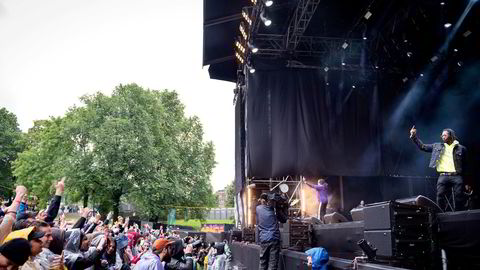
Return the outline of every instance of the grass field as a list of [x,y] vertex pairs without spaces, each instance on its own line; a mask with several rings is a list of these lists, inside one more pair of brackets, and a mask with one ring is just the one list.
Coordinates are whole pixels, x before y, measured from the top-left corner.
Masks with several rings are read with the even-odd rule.
[[234,224],[234,221],[232,220],[207,220],[203,222],[197,219],[192,219],[187,221],[183,220],[176,220],[176,225],[189,226],[190,226],[198,230],[201,228],[202,224]]

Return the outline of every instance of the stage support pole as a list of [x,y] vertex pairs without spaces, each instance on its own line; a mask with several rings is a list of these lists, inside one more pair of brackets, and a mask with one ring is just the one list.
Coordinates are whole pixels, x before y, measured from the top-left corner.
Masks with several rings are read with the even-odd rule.
[[345,209],[344,200],[343,183],[343,176],[339,176],[339,180],[340,196],[340,202],[342,211],[346,210]]

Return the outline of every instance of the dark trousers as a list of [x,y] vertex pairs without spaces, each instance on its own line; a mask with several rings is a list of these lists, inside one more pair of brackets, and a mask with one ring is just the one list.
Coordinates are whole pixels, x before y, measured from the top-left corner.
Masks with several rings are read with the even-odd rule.
[[324,217],[326,213],[326,210],[328,202],[323,202],[325,203],[319,202],[318,212],[317,215],[318,219],[322,221],[323,223],[324,221]]
[[[437,203],[442,210],[445,210],[447,207],[447,199],[452,195],[451,191],[453,187],[453,193],[455,205],[455,211],[465,210],[466,197],[465,199],[463,180],[462,176],[458,175],[454,176],[446,176],[442,175],[438,177],[437,186]],[[453,203],[453,201],[450,202]]]
[[278,268],[279,257],[280,251],[280,243],[277,239],[277,241],[274,241],[260,244],[261,248],[260,253],[260,259],[259,270],[277,270]]

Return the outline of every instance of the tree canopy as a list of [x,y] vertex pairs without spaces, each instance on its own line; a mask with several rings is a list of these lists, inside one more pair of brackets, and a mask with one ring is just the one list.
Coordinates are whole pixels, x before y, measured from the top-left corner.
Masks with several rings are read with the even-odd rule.
[[197,117],[185,117],[184,108],[175,91],[160,91],[144,89],[135,84],[117,86],[110,97],[99,92],[81,98],[82,105],[70,109],[65,116],[36,122],[25,138],[26,150],[16,159],[14,174],[18,177],[18,181],[28,186],[35,193],[46,199],[48,190],[53,180],[63,175],[67,177],[67,193],[74,199],[88,200],[88,195],[99,203],[102,210],[113,210],[116,216],[121,200],[133,203],[145,216],[159,218],[165,215],[165,205],[196,206],[210,206],[214,203],[210,181],[210,176],[215,165],[213,143],[204,141],[202,125]]
[[16,159],[17,155],[22,149],[21,138],[22,134],[18,126],[17,119],[15,115],[4,108],[0,108],[0,184],[2,187],[0,193],[4,195],[10,195],[13,188],[13,183],[14,181],[12,173],[11,163]]

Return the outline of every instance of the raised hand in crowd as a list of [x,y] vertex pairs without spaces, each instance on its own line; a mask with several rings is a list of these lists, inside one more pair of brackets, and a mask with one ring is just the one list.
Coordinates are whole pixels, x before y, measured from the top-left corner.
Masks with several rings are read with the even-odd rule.
[[64,192],[65,183],[65,179],[67,178],[63,177],[55,184],[55,187],[56,191],[55,195],[62,196]]
[[37,220],[45,221],[45,220],[47,217],[47,212],[43,209],[39,211],[36,217],[36,221]]
[[90,209],[87,207],[86,207],[82,209],[81,212],[81,216],[85,218],[86,220],[88,217],[89,212],[90,214]]

